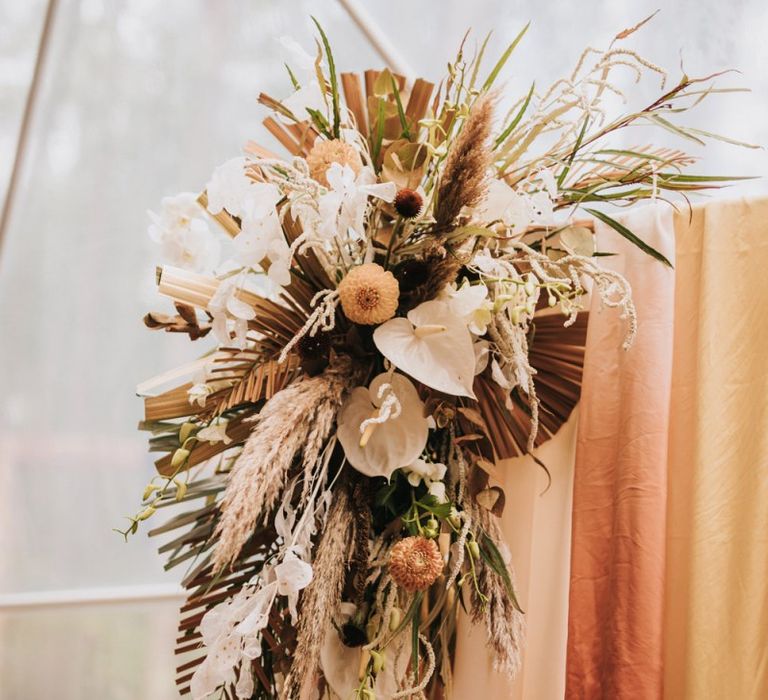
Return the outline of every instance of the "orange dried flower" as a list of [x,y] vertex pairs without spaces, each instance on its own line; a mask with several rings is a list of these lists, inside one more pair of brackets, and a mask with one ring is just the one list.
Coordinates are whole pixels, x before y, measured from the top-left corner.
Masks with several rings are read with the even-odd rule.
[[399,298],[399,285],[392,273],[375,263],[368,263],[352,269],[340,283],[338,289],[340,301],[344,312],[348,319],[355,323],[366,325],[380,324],[392,318],[397,310]]
[[399,541],[391,550],[389,560],[389,567],[392,578],[398,586],[409,592],[427,590],[443,571],[443,560],[435,541],[421,536],[412,536]]
[[356,176],[362,167],[362,162],[358,151],[351,145],[339,139],[331,140],[318,140],[313,147],[306,159],[312,178],[328,188],[329,184],[325,173],[332,163],[349,166]]

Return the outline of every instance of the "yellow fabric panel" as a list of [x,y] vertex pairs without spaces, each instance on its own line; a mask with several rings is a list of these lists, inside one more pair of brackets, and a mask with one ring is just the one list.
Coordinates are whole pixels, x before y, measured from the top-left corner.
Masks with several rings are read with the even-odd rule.
[[665,697],[671,700],[749,700],[768,697],[768,199],[715,202],[694,209],[692,222],[685,210],[676,217],[676,260],[675,325],[668,481],[666,596],[665,605]]

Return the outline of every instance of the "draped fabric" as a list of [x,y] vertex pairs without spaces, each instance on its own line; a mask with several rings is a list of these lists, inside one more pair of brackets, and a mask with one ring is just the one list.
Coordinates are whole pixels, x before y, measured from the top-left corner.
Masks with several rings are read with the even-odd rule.
[[[597,226],[598,249],[618,253],[608,264],[631,281],[638,317],[637,340],[627,352],[621,348],[627,325],[611,308],[600,311],[601,299],[594,294],[587,340],[575,468],[566,698],[593,700],[600,698],[650,700],[661,696],[662,630],[668,413],[671,371],[674,271],[651,258],[601,224]],[[670,208],[643,207],[623,217],[623,224],[669,258],[674,259],[674,238]]]
[[553,488],[539,496],[546,481],[528,457],[499,465],[508,502],[501,525],[510,544],[521,601],[527,613],[528,639],[521,672],[513,684],[493,671],[482,630],[461,619],[457,651],[454,698],[484,697],[515,700],[622,700],[762,700],[768,693],[768,198],[713,202],[674,214],[667,208],[644,207],[629,213],[621,221],[674,262],[672,271],[598,224],[599,250],[620,254],[603,260],[630,280],[638,313],[638,334],[634,346],[626,353],[620,347],[626,325],[612,309],[601,310],[598,298],[592,301],[581,403],[559,434],[537,452],[553,473]]
[[664,696],[670,700],[732,699],[753,700],[768,698],[768,400],[768,198],[706,204],[695,208],[690,224],[686,213],[675,218],[677,249],[674,346],[670,422],[667,521],[667,566],[664,629],[665,639]]
[[454,699],[483,698],[503,700],[556,700],[563,697],[566,642],[573,464],[578,407],[555,437],[537,450],[538,457],[546,464],[552,475],[551,487],[547,489],[547,479],[542,469],[529,457],[506,460],[498,465],[507,502],[500,524],[512,556],[517,594],[526,615],[527,637],[521,670],[514,682],[494,671],[486,643],[485,628],[473,625],[464,615],[460,616],[454,679]]

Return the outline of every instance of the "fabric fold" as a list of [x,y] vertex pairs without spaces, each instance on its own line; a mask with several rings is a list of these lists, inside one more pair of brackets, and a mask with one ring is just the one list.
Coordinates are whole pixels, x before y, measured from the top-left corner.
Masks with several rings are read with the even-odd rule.
[[[569,618],[565,697],[574,699],[649,700],[662,697],[662,630],[664,595],[667,443],[672,361],[674,271],[639,250],[604,224],[596,224],[599,250],[618,254],[604,263],[625,276],[632,286],[638,318],[638,332],[634,345],[627,351],[620,349],[627,324],[610,309],[600,310],[600,298],[593,298],[587,341],[575,464]],[[674,261],[674,238],[671,208],[659,204],[638,208],[619,218],[624,225],[668,258]]]

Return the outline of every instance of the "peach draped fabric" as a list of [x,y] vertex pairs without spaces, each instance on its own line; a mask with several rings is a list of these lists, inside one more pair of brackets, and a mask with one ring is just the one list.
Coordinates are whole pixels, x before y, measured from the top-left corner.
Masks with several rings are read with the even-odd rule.
[[[611,309],[600,310],[600,299],[594,294],[588,331],[575,465],[570,600],[565,697],[583,700],[650,700],[662,696],[662,621],[664,592],[667,447],[673,328],[674,271],[643,253],[603,225],[597,225],[598,249],[619,253],[606,264],[630,280],[638,316],[638,333],[634,344],[627,352],[621,348],[627,324]],[[631,230],[670,259],[674,260],[674,238],[670,208],[647,206],[630,212],[621,220]]]
[[677,248],[674,345],[668,481],[664,697],[673,700],[762,700],[768,696],[768,198],[711,203],[695,209],[690,224],[687,215],[675,217]]

